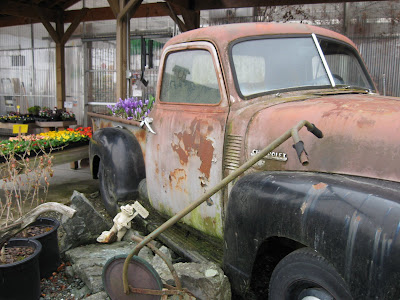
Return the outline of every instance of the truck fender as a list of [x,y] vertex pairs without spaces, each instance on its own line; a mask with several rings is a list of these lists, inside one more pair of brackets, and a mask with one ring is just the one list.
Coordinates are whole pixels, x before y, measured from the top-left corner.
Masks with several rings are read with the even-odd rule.
[[133,199],[138,196],[138,187],[141,180],[145,178],[145,167],[143,154],[139,143],[136,138],[129,130],[122,128],[114,128],[108,127],[95,131],[89,146],[89,155],[92,168],[91,170],[93,178],[99,178],[100,184],[100,192],[105,206],[108,213],[113,216],[118,212],[118,202]]
[[[224,270],[237,294],[242,294],[249,290],[259,274],[255,274],[255,269],[261,269],[271,274],[274,268],[284,256],[301,247],[307,247],[316,251],[330,263],[345,281],[354,299],[400,299],[400,291],[396,287],[400,279],[400,241],[398,237],[400,229],[400,183],[349,176],[300,172],[259,172],[244,176],[235,185],[231,192],[227,207],[224,228]],[[265,264],[260,268],[261,262]]]

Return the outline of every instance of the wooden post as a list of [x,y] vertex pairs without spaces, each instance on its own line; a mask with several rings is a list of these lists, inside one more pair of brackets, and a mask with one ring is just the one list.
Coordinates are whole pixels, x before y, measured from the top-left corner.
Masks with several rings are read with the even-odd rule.
[[127,50],[126,52],[127,46],[127,18],[125,17],[117,20],[116,41],[116,61],[117,83],[116,81],[117,87],[116,89],[117,93],[117,99],[114,99],[115,101],[120,98],[126,98],[127,89],[126,78]]
[[[56,43],[56,84],[57,104],[57,108],[61,109],[64,108],[65,98],[66,95],[65,90],[65,45],[61,38]],[[64,21],[60,18],[56,24],[56,30],[59,37],[64,37]]]
[[42,23],[45,27],[56,44],[56,88],[57,108],[61,109],[64,108],[65,98],[66,98],[65,87],[65,44],[68,40],[79,24],[83,19],[88,12],[88,8],[83,8],[74,19],[73,21],[67,30],[67,32],[64,32],[64,16],[62,11],[58,13],[55,30],[48,20],[46,18],[43,12],[43,9],[36,8],[36,12],[40,19]]
[[109,3],[115,15],[118,8],[119,10],[118,14],[116,18],[117,26],[116,33],[116,56],[117,84],[116,82],[117,99],[120,98],[124,99],[127,95],[127,83],[126,76],[127,68],[128,44],[129,42],[128,37],[129,33],[127,32],[128,22],[130,21],[131,15],[133,15],[139,7],[142,1],[143,0],[130,0],[127,4],[125,0],[119,0],[119,5],[116,5],[115,0],[108,0]]

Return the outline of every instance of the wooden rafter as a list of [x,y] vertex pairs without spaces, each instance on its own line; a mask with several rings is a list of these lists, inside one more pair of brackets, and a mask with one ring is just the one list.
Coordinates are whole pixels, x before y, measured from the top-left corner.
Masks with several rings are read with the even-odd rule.
[[39,16],[40,20],[56,44],[60,43],[61,42],[61,38],[59,36],[57,32],[50,23],[45,17],[41,8],[37,7],[34,9],[36,10],[36,14]]
[[178,17],[178,15],[175,10],[175,7],[168,2],[167,3],[169,10],[169,14],[170,16],[174,21],[177,25],[180,31],[183,32],[187,31],[188,30],[185,23]]
[[61,43],[64,44],[68,41],[72,34],[76,29],[81,22],[85,16],[89,9],[85,8],[83,8],[80,12],[80,13],[70,25],[67,30],[64,34],[61,39]]
[[[175,4],[170,3],[170,2],[171,1],[167,0],[167,4],[170,12],[170,16],[178,26],[180,30],[182,32],[198,28],[200,27],[200,11],[195,11],[182,6],[180,7]],[[182,15],[183,21],[178,17],[179,14]]]
[[200,27],[200,11],[189,10],[187,9],[182,9],[182,16],[189,31],[190,30],[195,29]]
[[138,8],[141,4],[143,0],[130,0],[122,9],[121,7],[119,14],[118,12],[117,20],[121,20],[124,16],[125,17],[128,12],[130,13],[130,15],[134,14]]
[[118,0],[108,0],[108,2],[113,13],[115,17],[116,19],[120,10],[119,4]]

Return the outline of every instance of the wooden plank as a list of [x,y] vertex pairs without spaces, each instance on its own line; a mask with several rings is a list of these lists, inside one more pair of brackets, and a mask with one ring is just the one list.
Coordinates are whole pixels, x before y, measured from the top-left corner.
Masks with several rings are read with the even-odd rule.
[[3,129],[10,129],[12,130],[14,125],[28,125],[28,128],[38,127],[34,124],[36,123],[20,124],[22,123],[10,123],[6,122],[8,123],[0,123],[0,128]]
[[52,156],[54,157],[53,162],[54,165],[58,165],[77,161],[84,159],[89,157],[89,147],[90,146],[87,145],[79,147],[58,151],[52,152]]
[[45,127],[52,128],[52,127],[56,128],[65,127],[78,124],[76,120],[72,120],[70,121],[55,121],[41,122],[37,121],[36,120],[35,125],[42,128]]
[[[53,165],[59,165],[73,162],[81,160],[89,157],[89,145],[84,145],[78,147],[56,151],[55,151],[51,153],[53,157]],[[6,166],[4,163],[0,163],[0,178],[3,178],[5,175],[3,170]],[[30,168],[33,168],[35,163],[34,159],[31,159],[31,163],[29,164]],[[37,163],[40,161],[38,160],[35,162]]]

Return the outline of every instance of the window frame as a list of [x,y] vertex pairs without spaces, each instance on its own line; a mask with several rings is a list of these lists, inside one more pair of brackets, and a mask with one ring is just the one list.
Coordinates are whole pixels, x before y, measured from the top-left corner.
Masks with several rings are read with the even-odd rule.
[[[173,105],[196,106],[220,106],[224,103],[227,103],[227,93],[223,73],[218,54],[216,49],[212,43],[203,41],[197,42],[190,42],[177,44],[168,46],[164,51],[161,57],[161,60],[159,72],[159,80],[157,88],[157,101],[162,105]],[[171,102],[161,101],[161,93],[164,76],[164,72],[166,65],[166,60],[171,53],[175,53],[183,51],[190,51],[193,50],[204,50],[210,53],[218,83],[218,86],[220,94],[220,101],[216,103],[201,103],[179,102]]]

